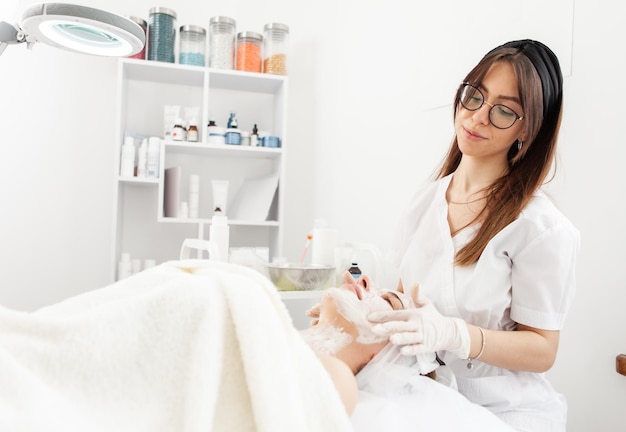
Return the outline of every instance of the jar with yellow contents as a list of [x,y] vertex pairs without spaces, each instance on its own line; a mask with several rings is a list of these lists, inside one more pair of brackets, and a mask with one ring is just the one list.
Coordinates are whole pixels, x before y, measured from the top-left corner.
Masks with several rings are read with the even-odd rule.
[[264,26],[263,43],[263,72],[266,73],[280,75],[287,75],[287,60],[289,40],[289,26],[279,23],[269,23]]

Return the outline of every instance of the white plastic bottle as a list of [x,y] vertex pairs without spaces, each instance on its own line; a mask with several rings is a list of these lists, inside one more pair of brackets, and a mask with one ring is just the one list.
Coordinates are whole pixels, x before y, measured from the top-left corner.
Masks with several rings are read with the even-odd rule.
[[323,219],[317,219],[315,222],[312,237],[312,246],[311,263],[313,264],[333,266],[335,265],[335,248],[337,245],[337,237],[338,233],[336,229],[328,228],[327,222]]
[[121,255],[120,260],[118,264],[118,280],[124,279],[132,275],[132,264],[130,254],[124,251]]
[[158,178],[159,176],[160,145],[160,139],[157,137],[150,137],[148,142],[147,159],[147,169],[146,173],[147,177],[152,178]]
[[138,150],[137,163],[137,177],[146,177],[147,173],[147,163],[148,143],[148,139],[144,138]]
[[120,176],[123,177],[133,177],[134,173],[135,159],[135,152],[134,139],[131,137],[126,137],[122,146],[121,153]]
[[218,261],[227,262],[229,261],[229,229],[227,216],[223,214],[220,208],[216,208],[211,221],[209,236],[209,240],[215,244],[218,254],[214,259]]
[[199,217],[199,198],[200,194],[199,187],[199,175],[195,174],[191,174],[189,178],[189,196],[188,201],[189,217],[194,219]]

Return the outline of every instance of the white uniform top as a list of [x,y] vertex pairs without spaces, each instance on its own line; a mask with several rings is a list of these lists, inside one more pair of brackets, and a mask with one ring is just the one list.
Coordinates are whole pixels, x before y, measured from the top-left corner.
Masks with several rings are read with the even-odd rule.
[[[453,266],[455,253],[472,239],[478,227],[472,226],[451,237],[447,220],[448,206],[445,196],[452,174],[423,188],[415,195],[401,221],[393,251],[405,290],[415,283],[420,283],[420,292],[427,296],[444,316],[461,318],[471,324],[492,330],[514,330],[517,323],[546,330],[561,330],[575,291],[575,261],[580,245],[578,231],[556,208],[543,192],[538,192],[531,200],[518,218],[507,226],[490,241],[478,261],[469,267]],[[467,360],[440,353],[445,362],[456,374],[459,390],[472,401],[488,408],[509,423],[525,431],[565,430],[566,413],[567,407],[563,396],[555,392],[543,374],[512,371],[475,361],[473,369],[467,370]]]

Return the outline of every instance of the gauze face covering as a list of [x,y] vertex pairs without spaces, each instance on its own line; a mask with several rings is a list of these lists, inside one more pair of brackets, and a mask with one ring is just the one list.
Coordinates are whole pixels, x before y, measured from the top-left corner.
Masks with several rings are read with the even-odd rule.
[[379,291],[371,292],[362,291],[363,297],[360,301],[355,293],[349,290],[338,288],[328,288],[326,295],[332,296],[339,312],[341,315],[356,326],[358,333],[357,342],[364,344],[372,344],[386,341],[388,337],[376,335],[372,330],[375,324],[368,321],[367,316],[369,313],[377,311],[389,311],[391,308],[388,302],[381,298]]

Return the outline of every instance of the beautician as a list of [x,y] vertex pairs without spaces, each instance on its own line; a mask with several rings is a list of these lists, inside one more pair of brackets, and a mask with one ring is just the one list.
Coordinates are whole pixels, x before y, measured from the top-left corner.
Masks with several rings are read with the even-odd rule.
[[490,51],[464,79],[458,88],[454,103],[455,137],[435,180],[418,191],[403,216],[394,250],[400,270],[399,290],[418,289],[422,306],[418,309],[372,313],[369,320],[382,323],[375,327],[379,335],[390,335],[394,344],[403,345],[402,352],[407,355],[436,351],[456,375],[459,391],[472,401],[487,408],[519,431],[566,431],[567,406],[564,397],[554,390],[543,374],[554,365],[560,334],[575,291],[575,262],[579,247],[579,233],[540,189],[550,176],[554,161],[562,107],[562,75],[557,57],[548,47],[538,41],[520,40],[507,43]]

